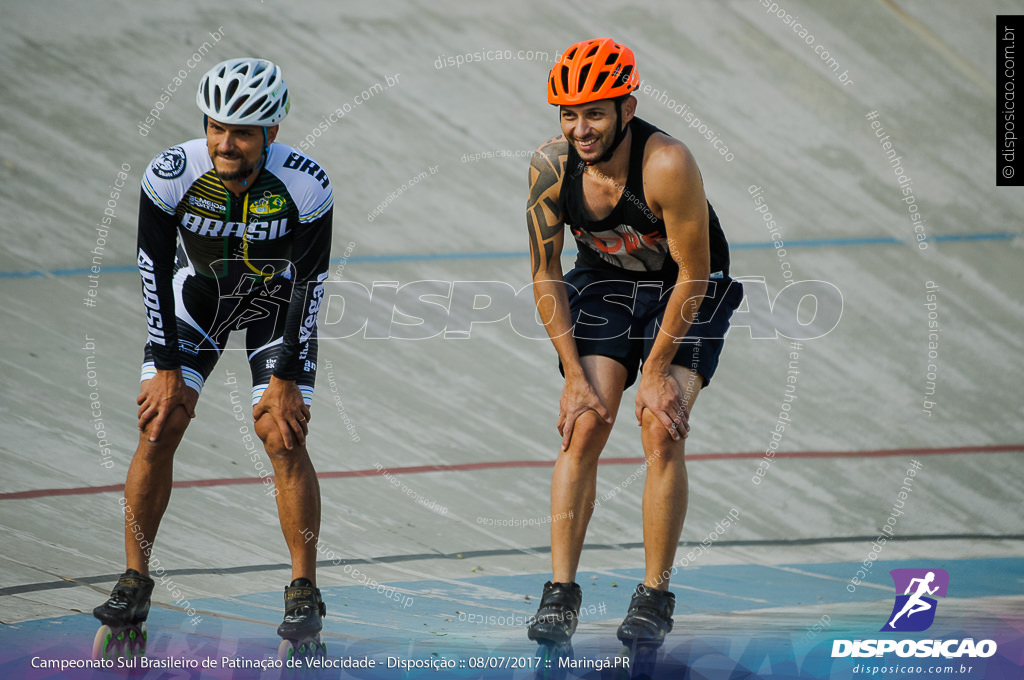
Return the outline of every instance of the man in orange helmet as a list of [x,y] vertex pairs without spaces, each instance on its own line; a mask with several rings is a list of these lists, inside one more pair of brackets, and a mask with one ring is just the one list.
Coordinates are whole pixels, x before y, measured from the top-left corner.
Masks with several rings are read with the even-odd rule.
[[[729,277],[729,248],[716,215],[705,197],[700,172],[688,147],[635,116],[638,78],[632,51],[607,37],[573,44],[552,68],[548,83],[548,102],[560,107],[561,134],[540,146],[532,158],[527,216],[536,307],[558,354],[565,381],[557,424],[562,441],[551,484],[552,581],[546,583],[539,608],[527,635],[542,644],[567,645],[576,627],[582,593],[575,579],[587,527],[595,504],[598,459],[608,438],[625,389],[635,382],[640,364],[643,368],[635,401],[635,414],[647,463],[643,500],[645,573],[617,635],[624,644],[660,645],[671,628],[675,597],[667,588],[687,506],[688,483],[683,451],[693,402],[715,372],[730,316],[742,298],[742,286]],[[567,224],[578,244],[576,267],[563,277],[560,259]]]

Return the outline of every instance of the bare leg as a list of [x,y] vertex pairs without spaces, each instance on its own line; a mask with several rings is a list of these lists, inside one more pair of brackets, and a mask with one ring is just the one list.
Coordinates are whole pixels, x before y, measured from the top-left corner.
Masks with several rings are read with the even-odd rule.
[[[612,425],[606,423],[592,411],[588,411],[577,419],[568,451],[561,452],[554,466],[551,488],[551,533],[553,582],[570,582],[575,580],[577,570],[589,521],[593,512],[596,489],[598,459],[611,431]],[[593,355],[581,357],[581,362],[588,379],[609,412],[614,415],[618,410],[626,378],[626,370],[618,361],[602,356]]]
[[[149,574],[149,554],[171,494],[173,477],[173,457],[191,419],[184,408],[180,405],[167,420],[158,442],[149,442],[149,427],[140,433],[139,443],[130,465],[125,486],[125,544],[127,568],[135,570],[145,575]],[[189,389],[193,409],[198,399],[198,393]]]
[[[643,412],[642,441],[648,465],[643,497],[643,527],[645,558],[644,586],[667,591],[672,568],[688,505],[688,479],[685,461],[685,439],[674,441],[659,420],[649,410]],[[679,384],[690,411],[703,384],[700,376],[688,368],[672,365],[672,373]]]
[[289,451],[285,447],[279,431],[271,416],[265,414],[255,424],[256,432],[263,442],[274,469],[280,525],[289,549],[292,566],[292,580],[305,577],[316,584],[316,546],[319,534],[321,518],[321,502],[319,485],[315,470],[304,445],[296,445]]

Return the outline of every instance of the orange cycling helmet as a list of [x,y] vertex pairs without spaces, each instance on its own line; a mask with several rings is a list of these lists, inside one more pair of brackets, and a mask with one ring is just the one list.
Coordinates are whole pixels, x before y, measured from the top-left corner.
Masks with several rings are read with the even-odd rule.
[[637,88],[639,83],[633,52],[628,48],[615,42],[610,38],[598,38],[579,42],[573,45],[562,54],[550,72],[548,87],[548,100],[549,104],[570,106],[584,104],[599,100],[622,97],[629,94]]

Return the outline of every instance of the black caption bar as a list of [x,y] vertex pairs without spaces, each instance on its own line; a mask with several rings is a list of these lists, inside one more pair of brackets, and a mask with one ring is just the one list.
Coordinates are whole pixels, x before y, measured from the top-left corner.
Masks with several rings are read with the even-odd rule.
[[[1017,80],[1017,54],[1018,36],[1024,47],[1024,15],[997,15],[996,51],[997,55],[997,137],[996,141],[997,153],[997,186],[1024,186],[1024,175],[1021,171],[1024,164],[1024,149],[1019,148],[1020,137],[1016,135],[1017,116],[1015,90]],[[1024,59],[1020,65],[1024,70]]]

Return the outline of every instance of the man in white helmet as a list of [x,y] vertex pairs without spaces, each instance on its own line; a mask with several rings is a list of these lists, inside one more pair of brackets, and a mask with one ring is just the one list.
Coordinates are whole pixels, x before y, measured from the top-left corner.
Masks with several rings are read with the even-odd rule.
[[[203,76],[196,101],[204,116],[206,136],[162,151],[147,169],[142,183],[137,256],[149,329],[138,398],[140,439],[127,476],[125,491],[127,568],[107,602],[93,611],[102,624],[94,652],[104,656],[117,652],[118,635],[127,629],[142,641],[153,585],[148,568],[150,552],[172,489],[172,459],[190,421],[203,385],[225,348],[231,330],[244,330],[251,372],[254,427],[272,463],[280,523],[290,552],[293,580],[285,590],[286,616],[278,632],[283,638],[302,639],[318,634],[325,609],[315,582],[315,546],[320,524],[320,495],[316,474],[305,446],[316,367],[318,312],[328,272],[334,198],[329,177],[319,165],[293,148],[275,142],[280,123],[289,110],[289,95],[279,67],[266,60],[246,58],[223,61]],[[255,443],[247,433],[242,440],[262,469]]]

